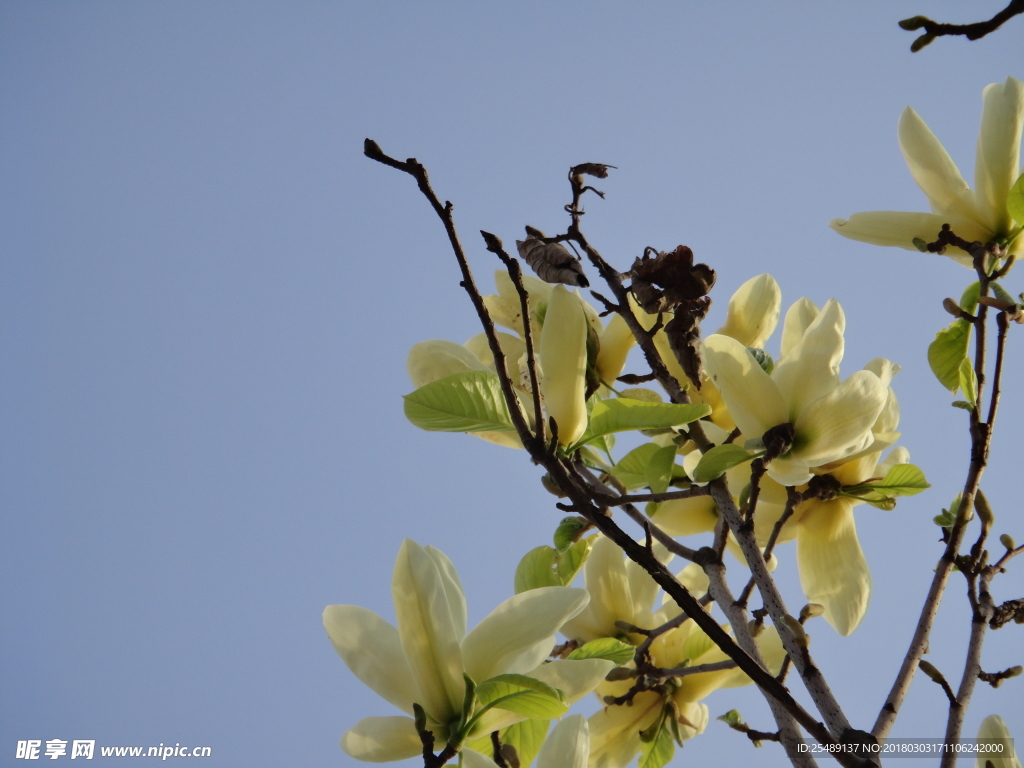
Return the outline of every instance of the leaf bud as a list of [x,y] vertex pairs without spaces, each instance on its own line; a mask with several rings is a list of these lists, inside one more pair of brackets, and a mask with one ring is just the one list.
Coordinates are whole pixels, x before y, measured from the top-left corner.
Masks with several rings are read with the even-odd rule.
[[908,31],[913,31],[921,28],[931,20],[924,16],[918,15],[897,22],[901,29]]
[[823,615],[825,610],[822,605],[815,603],[809,603],[802,608],[800,614],[800,618],[801,624],[809,619]]
[[1011,551],[1016,548],[1015,542],[1013,538],[1008,534],[1003,533],[999,538],[1000,541],[1007,550]]
[[979,488],[976,495],[975,502],[975,508],[983,527],[987,530],[991,528],[994,521],[994,514],[983,492]]

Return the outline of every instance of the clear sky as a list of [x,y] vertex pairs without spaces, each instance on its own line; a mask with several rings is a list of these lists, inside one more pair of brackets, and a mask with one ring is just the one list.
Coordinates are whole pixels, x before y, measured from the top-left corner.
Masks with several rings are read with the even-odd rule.
[[[362,716],[397,714],[350,675],[325,638],[319,614],[328,603],[363,604],[393,621],[389,575],[404,536],[449,553],[467,586],[472,625],[510,594],[515,563],[529,548],[544,544],[560,516],[525,456],[465,436],[418,432],[402,416],[406,350],[426,338],[466,339],[478,332],[441,228],[409,178],[362,157],[362,140],[372,136],[387,153],[426,162],[439,195],[451,200],[479,282],[488,287],[495,264],[475,235],[485,228],[511,243],[527,223],[552,232],[566,226],[567,167],[587,160],[619,166],[587,206],[587,234],[623,270],[646,247],[688,245],[719,274],[710,326],[721,320],[728,295],[748,277],[770,270],[782,284],[785,306],[801,296],[840,299],[848,317],[846,374],[878,355],[898,361],[904,443],[935,487],[887,512],[858,506],[858,529],[876,584],[863,627],[843,640],[822,622],[812,627],[814,651],[854,724],[869,729],[897,669],[940,548],[931,518],[953,498],[966,473],[966,419],[926,369],[925,347],[949,320],[939,303],[971,280],[953,261],[845,241],[826,228],[829,219],[868,209],[925,210],[896,145],[896,123],[903,106],[914,105],[971,179],[983,86],[1024,74],[1020,18],[983,42],[942,39],[915,56],[895,21],[921,12],[948,21],[975,21],[998,10],[1001,2],[774,3],[50,2],[0,2],[0,448],[0,764],[12,764],[17,739],[95,739],[103,745],[209,744],[205,766],[350,766],[337,738]],[[985,488],[1003,530],[1024,539],[1018,483],[1022,393],[1010,386]],[[676,759],[702,765],[783,764],[778,748],[754,748],[714,721]],[[962,580],[953,578],[929,659],[958,680],[969,622]],[[915,682],[894,736],[937,737],[944,728],[945,698],[923,677]],[[983,716],[999,711],[1024,740],[1023,682],[1014,679],[997,691],[979,685],[964,735],[972,736]],[[769,729],[770,715],[756,691],[738,689],[709,698],[712,718],[736,706],[754,727]],[[1021,662],[1019,627],[992,633],[983,666],[995,671]],[[1024,563],[996,582],[997,601],[1022,595]],[[1020,338],[1014,338],[1008,381],[1024,381]],[[793,567],[779,573],[792,604],[802,605]]]

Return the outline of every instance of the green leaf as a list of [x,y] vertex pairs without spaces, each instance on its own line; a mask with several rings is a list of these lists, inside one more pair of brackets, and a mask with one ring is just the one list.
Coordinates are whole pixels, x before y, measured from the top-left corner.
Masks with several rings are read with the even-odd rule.
[[528,768],[541,748],[550,726],[550,720],[540,719],[530,719],[515,724],[500,732],[500,740],[503,745],[508,745],[515,748],[520,762],[520,768]]
[[699,629],[695,629],[690,634],[685,641],[682,648],[682,658],[693,661],[697,659],[714,647],[714,643],[708,635]]
[[665,493],[672,479],[677,446],[673,444],[660,449],[653,454],[645,470],[646,483],[653,493]]
[[960,388],[959,372],[961,363],[966,359],[971,332],[971,325],[966,320],[958,319],[937,334],[935,339],[928,348],[928,361],[933,372],[943,386],[954,393]]
[[587,466],[614,475],[613,468],[603,456],[595,450],[587,445],[579,449],[578,455]]
[[861,497],[864,502],[870,505],[883,510],[888,511],[895,509],[896,501],[893,497],[881,496],[879,497]]
[[541,681],[520,674],[504,674],[492,678],[479,684],[476,689],[477,700],[480,706],[475,718],[492,708],[507,710],[531,719],[548,719],[560,717],[568,710],[568,703],[564,692]]
[[508,409],[501,391],[497,375],[489,371],[471,371],[453,374],[425,385],[404,397],[404,412],[409,421],[419,428],[430,431],[468,432],[487,431],[509,431],[514,429]]
[[684,405],[665,403],[652,403],[626,398],[614,398],[600,401],[594,404],[586,433],[580,439],[580,443],[587,443],[601,436],[617,432],[642,429],[664,429],[689,423],[710,414],[710,407],[704,404],[690,404]]
[[1016,181],[1009,192],[1007,202],[1007,210],[1011,217],[1015,220],[1018,225],[1024,224],[1024,173]]
[[652,458],[662,447],[655,443],[651,442],[642,444],[625,455],[612,469],[611,474],[617,478],[627,489],[632,490],[643,487],[647,485],[647,468]]
[[642,401],[644,402],[659,403],[663,403],[663,397],[657,391],[645,388],[628,388],[621,390],[620,397]]
[[741,713],[737,710],[734,709],[715,719],[731,726],[739,725],[744,723]]
[[571,652],[567,658],[571,660],[594,659],[603,659],[613,661],[617,666],[633,660],[636,648],[615,638],[602,638],[587,643]]
[[580,533],[589,527],[588,521],[584,518],[576,516],[570,516],[563,519],[559,524],[554,534],[554,540],[555,548],[561,552],[567,549],[575,543]]
[[961,400],[956,400],[951,403],[952,406],[958,408],[968,411],[973,411],[973,406],[969,402]]
[[867,494],[887,496],[910,496],[915,495],[930,487],[922,470],[911,464],[899,464],[890,468],[880,481],[845,487],[843,491],[845,495],[856,496]]
[[585,563],[596,540],[596,536],[590,536],[574,544],[563,552],[559,553],[556,559],[556,571],[562,586],[567,586],[572,583],[579,571]]
[[742,447],[731,443],[715,446],[703,455],[694,469],[692,479],[696,482],[706,483],[719,477],[729,469],[750,460],[755,458]]
[[514,580],[514,589],[516,594],[533,589],[550,586],[563,586],[556,570],[558,552],[554,548],[546,546],[539,546],[526,554],[519,563],[516,570]]
[[959,386],[964,395],[967,403],[973,408],[977,405],[977,377],[973,367],[969,358],[966,358],[960,362],[959,371]]
[[662,716],[659,720],[649,740],[644,739],[645,734],[649,734],[652,729],[641,732],[642,749],[637,768],[662,768],[674,757],[675,743],[671,731],[667,726],[666,717]]
[[941,514],[933,518],[934,522],[942,527],[949,529],[955,524],[959,508],[961,504],[962,494],[957,494],[948,509],[944,508]]
[[980,292],[980,282],[975,281],[964,290],[959,303],[960,307],[966,311],[972,314],[976,311]]
[[747,347],[747,351],[751,354],[765,373],[770,375],[774,368],[774,360],[768,352],[762,349],[758,348]]
[[570,546],[562,552],[552,547],[542,545],[533,549],[522,558],[516,569],[514,580],[514,589],[516,594],[533,589],[550,586],[566,586],[573,581],[588,557],[596,537],[590,536]]

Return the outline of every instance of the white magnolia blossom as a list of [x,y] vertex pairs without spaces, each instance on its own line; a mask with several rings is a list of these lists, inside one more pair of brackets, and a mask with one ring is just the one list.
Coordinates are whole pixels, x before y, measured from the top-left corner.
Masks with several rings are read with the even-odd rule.
[[[400,709],[406,716],[364,718],[341,737],[342,750],[356,759],[373,762],[400,760],[421,755],[422,747],[412,716],[414,703],[424,708],[428,727],[443,744],[460,718],[466,691],[464,674],[479,684],[498,675],[512,673],[528,675],[563,691],[571,703],[593,690],[612,666],[611,661],[591,660],[545,662],[561,626],[585,607],[590,598],[585,590],[562,587],[544,587],[519,594],[504,602],[468,634],[466,602],[459,578],[450,560],[441,551],[406,540],[397,558],[392,586],[398,628],[366,609],[350,605],[333,605],[324,610],[324,624],[331,642],[353,674],[382,697]],[[523,717],[502,709],[490,709],[467,739],[522,721]]]
[[[1014,222],[1007,210],[1008,192],[1020,174],[1020,153],[1022,130],[1024,126],[1024,83],[1009,76],[1004,83],[992,83],[984,89],[981,128],[978,140],[975,170],[975,188],[971,190],[947,152],[918,114],[908,106],[901,115],[898,132],[901,150],[913,177],[928,199],[932,213],[911,213],[887,211],[873,211],[854,214],[849,220],[833,219],[829,225],[841,235],[869,243],[915,250],[914,240],[934,242],[943,225],[948,223],[957,235],[969,241],[986,242],[1004,240],[1024,222]],[[949,247],[946,253],[963,265],[972,266],[971,257],[959,248]],[[1021,254],[1024,250],[1024,236],[1018,236],[1008,246],[1008,253]]]
[[831,299],[809,325],[798,340],[768,375],[744,345],[732,338],[718,334],[710,336],[704,343],[705,364],[711,379],[717,386],[735,424],[748,439],[758,439],[772,428],[788,424],[793,426],[796,435],[789,450],[768,464],[767,474],[782,485],[793,486],[809,482],[813,468],[838,461],[868,448],[874,441],[872,427],[886,404],[888,388],[873,371],[861,370],[840,382],[839,366],[844,350],[845,317],[839,303]]

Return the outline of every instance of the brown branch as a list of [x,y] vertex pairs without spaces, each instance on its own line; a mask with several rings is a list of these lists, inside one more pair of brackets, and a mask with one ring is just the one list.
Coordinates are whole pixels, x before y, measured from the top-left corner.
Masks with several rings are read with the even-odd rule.
[[923,34],[918,37],[911,46],[911,51],[916,52],[932,42],[935,38],[943,36],[962,36],[972,41],[982,38],[993,32],[1009,19],[1024,12],[1024,0],[1012,0],[1009,4],[987,21],[964,24],[939,23],[923,16],[917,16],[900,21],[898,26],[907,31],[924,30]]

